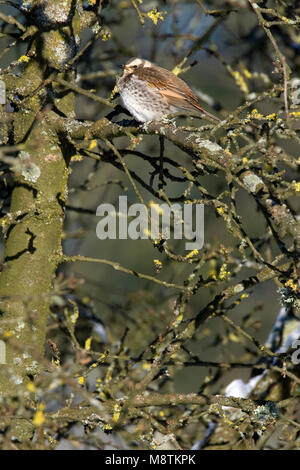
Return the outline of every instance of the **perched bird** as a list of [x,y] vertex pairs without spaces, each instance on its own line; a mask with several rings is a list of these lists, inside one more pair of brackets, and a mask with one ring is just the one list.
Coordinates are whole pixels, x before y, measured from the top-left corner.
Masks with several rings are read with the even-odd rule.
[[206,111],[200,105],[195,95],[186,83],[170,71],[154,64],[149,61],[138,58],[131,58],[123,67],[123,74],[117,83],[123,105],[134,117],[137,121],[142,122],[157,120],[161,118],[179,112],[198,113],[204,113],[219,122],[219,119]]

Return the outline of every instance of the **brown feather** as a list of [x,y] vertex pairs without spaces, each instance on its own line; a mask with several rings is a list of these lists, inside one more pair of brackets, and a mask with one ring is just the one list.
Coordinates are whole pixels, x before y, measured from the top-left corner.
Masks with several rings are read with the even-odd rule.
[[173,73],[152,63],[152,67],[146,67],[140,66],[135,69],[133,73],[139,78],[146,81],[150,87],[155,88],[160,93],[164,100],[168,102],[171,105],[187,111],[199,111],[208,115],[214,119],[219,121],[219,119],[202,108],[199,103],[197,98],[188,85]]

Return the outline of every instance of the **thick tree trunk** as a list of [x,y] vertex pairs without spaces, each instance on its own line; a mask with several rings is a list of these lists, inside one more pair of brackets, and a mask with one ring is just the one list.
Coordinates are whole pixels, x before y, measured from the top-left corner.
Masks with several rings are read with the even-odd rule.
[[[71,1],[62,3],[55,1],[48,2],[35,2],[32,16],[39,30],[27,56],[29,60],[20,76],[9,74],[5,77],[8,98],[19,96],[23,103],[12,115],[13,119],[13,145],[22,144],[15,167],[15,185],[12,196],[10,211],[4,220],[4,229],[6,236],[5,261],[0,278],[0,305],[1,309],[0,326],[1,337],[6,349],[6,364],[0,365],[0,396],[24,396],[26,385],[39,371],[39,364],[44,352],[47,316],[49,312],[51,284],[61,255],[61,240],[64,216],[64,204],[67,194],[67,176],[68,149],[62,145],[46,116],[51,109],[48,96],[55,96],[56,87],[50,82],[51,95],[47,94],[47,89],[42,85],[53,69],[61,70],[74,54],[75,48],[70,52],[70,46],[72,42],[71,27],[64,25],[61,29],[56,26],[55,7],[60,7],[60,18],[67,18],[70,13]],[[67,116],[74,116],[74,98],[72,93],[67,93],[59,100],[54,98],[55,105]],[[63,78],[68,79],[70,72],[59,73]],[[47,32],[44,27],[47,19],[49,22]]]

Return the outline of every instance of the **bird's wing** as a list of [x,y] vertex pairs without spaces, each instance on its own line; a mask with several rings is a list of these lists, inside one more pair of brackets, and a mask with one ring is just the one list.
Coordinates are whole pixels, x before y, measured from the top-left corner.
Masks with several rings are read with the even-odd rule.
[[164,100],[168,102],[168,104],[177,108],[189,111],[196,111],[205,113],[215,119],[220,120],[204,110],[200,105],[195,95],[187,84],[173,73],[156,65],[154,69],[148,68],[141,70],[140,77],[147,82],[149,86],[156,89],[161,95]]

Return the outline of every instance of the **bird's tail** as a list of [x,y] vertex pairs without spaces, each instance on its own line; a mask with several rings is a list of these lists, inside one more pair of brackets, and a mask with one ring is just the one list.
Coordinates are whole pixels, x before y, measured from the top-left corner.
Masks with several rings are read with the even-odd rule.
[[214,115],[210,113],[203,108],[199,105],[195,103],[195,105],[193,102],[193,107],[197,109],[198,112],[205,114],[214,120],[218,122],[221,122],[221,119],[220,119]]
[[211,118],[218,122],[221,122],[221,119],[220,119],[214,115],[203,109],[201,110],[202,112],[203,113],[207,115]]

